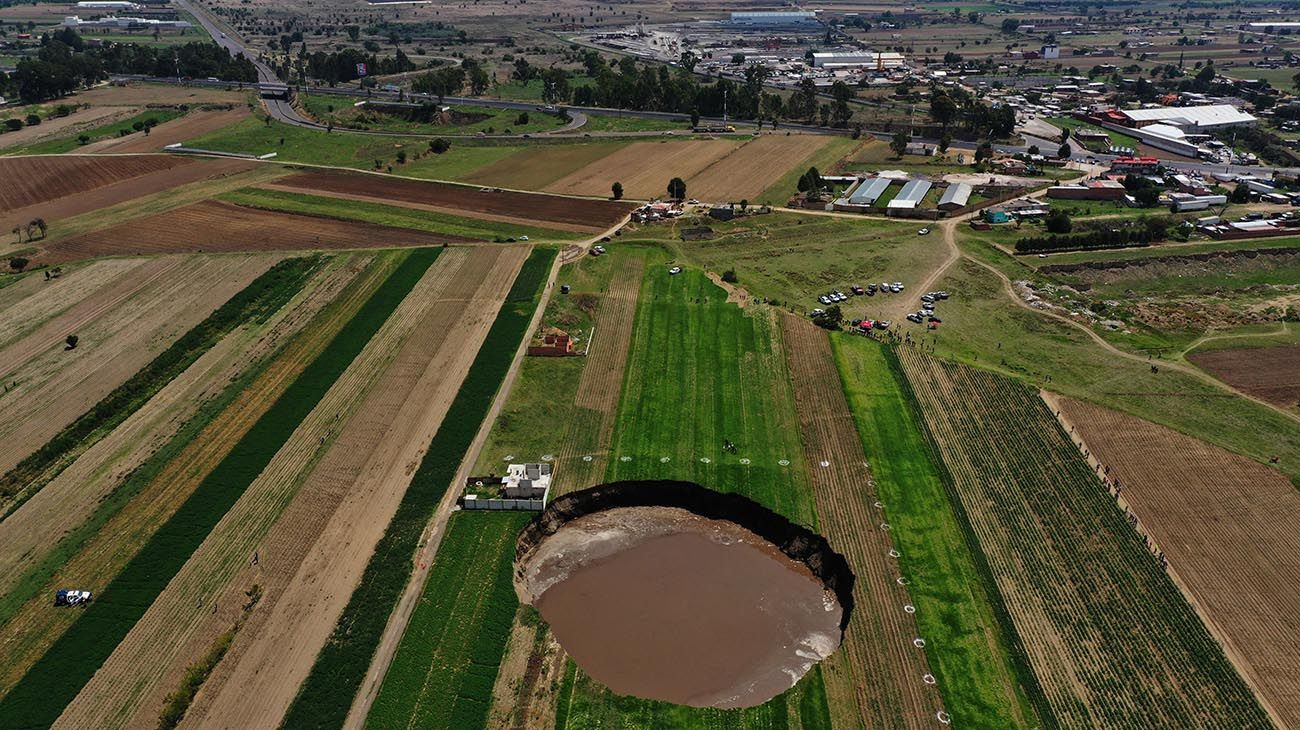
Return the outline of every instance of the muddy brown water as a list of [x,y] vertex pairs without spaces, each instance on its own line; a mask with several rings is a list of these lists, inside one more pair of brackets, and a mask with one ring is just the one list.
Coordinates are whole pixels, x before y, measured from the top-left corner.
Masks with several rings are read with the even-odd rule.
[[529,557],[517,585],[523,599],[536,606],[562,646],[585,672],[617,693],[701,707],[739,708],[758,705],[788,689],[818,661],[832,653],[840,642],[841,606],[809,569],[748,530],[728,521],[704,519],[680,508],[632,507],[607,510],[577,518],[546,539]]

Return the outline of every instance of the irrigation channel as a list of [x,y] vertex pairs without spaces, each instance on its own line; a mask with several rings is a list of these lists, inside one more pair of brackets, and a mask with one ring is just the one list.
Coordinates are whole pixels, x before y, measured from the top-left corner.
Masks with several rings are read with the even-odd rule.
[[837,649],[852,605],[841,605],[838,591],[853,582],[844,559],[829,549],[825,540],[738,495],[724,495],[684,482],[619,482],[560,497],[520,537],[516,566],[516,588],[522,600],[535,605],[560,643],[583,670],[615,692],[699,707],[737,708],[757,706],[788,689],[813,667]]

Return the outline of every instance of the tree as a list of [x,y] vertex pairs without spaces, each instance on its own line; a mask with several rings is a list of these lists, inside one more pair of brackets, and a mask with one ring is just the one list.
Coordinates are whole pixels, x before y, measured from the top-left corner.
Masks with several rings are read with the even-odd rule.
[[902,157],[905,153],[910,142],[910,136],[907,132],[899,130],[892,138],[890,144],[890,149],[894,152],[896,157]]
[[956,101],[946,92],[942,90],[936,90],[931,94],[930,111],[930,116],[945,128],[957,119],[960,110]]
[[5,120],[4,121],[4,125],[7,131],[17,131],[23,128],[24,123],[21,119],[15,118],[10,118]]
[[974,157],[976,163],[978,163],[992,158],[993,152],[991,144],[986,141],[977,147]]
[[1057,153],[1057,157],[1061,159],[1069,159],[1072,153],[1069,143],[1063,143],[1058,149]]
[[723,282],[733,284],[738,283],[738,277],[734,269],[728,269],[721,274],[721,278]]
[[1005,34],[1012,34],[1016,32],[1020,24],[1020,20],[1013,18],[1003,19],[1001,26],[1001,32]]
[[826,309],[824,313],[813,320],[815,324],[824,328],[834,330],[838,329],[843,318],[842,309],[837,305],[831,305]]
[[91,138],[86,134],[81,134],[77,137],[79,144],[84,145],[88,144]]
[[693,128],[699,126],[700,118],[700,111],[696,108],[692,108],[690,115],[690,121]]
[[79,337],[74,334],[69,334],[65,339],[66,345],[65,350],[70,350],[75,349],[79,341]]
[[1064,234],[1069,233],[1072,229],[1072,222],[1068,214],[1062,210],[1056,210],[1051,213],[1046,220],[1046,230],[1055,234]]
[[478,61],[471,59],[464,59],[461,64],[461,68],[465,71],[470,89],[472,95],[480,95],[485,92],[491,83],[491,77]]
[[28,258],[18,257],[12,257],[9,261],[9,266],[13,271],[20,272],[25,269],[29,262]]
[[1148,186],[1139,190],[1134,193],[1134,197],[1140,207],[1149,208],[1158,205],[1160,192],[1155,186]]
[[830,91],[834,101],[832,115],[836,126],[844,126],[853,114],[848,102],[855,96],[853,90],[842,81],[837,80],[832,85]]
[[1035,144],[1028,146],[1027,152],[1029,155],[1034,156],[1041,154],[1041,150],[1039,146]]
[[37,217],[29,225],[40,231],[41,237],[43,239],[45,238],[48,228],[46,221],[42,218]]
[[360,27],[355,25],[346,26],[345,30],[349,38],[352,42],[356,42],[359,38],[360,34]]
[[667,185],[667,192],[670,198],[678,200],[685,199],[687,187],[685,182],[679,177],[673,177]]
[[1061,134],[1059,138],[1062,143],[1068,142],[1070,135],[1070,128],[1062,128]]
[[1233,190],[1229,197],[1231,203],[1242,204],[1249,202],[1250,196],[1250,189],[1243,183],[1239,183]]
[[746,199],[741,199],[740,203],[739,203],[741,211],[743,212],[747,209],[749,205],[749,201]]
[[938,149],[940,153],[946,153],[950,146],[953,138],[950,132],[944,131],[939,140]]
[[450,149],[450,142],[443,138],[436,138],[429,141],[429,150],[435,154],[442,154]]
[[612,184],[611,189],[613,200],[621,200],[624,194],[624,189],[622,183],[617,181]]
[[407,157],[405,150],[399,150],[396,154],[396,162],[400,165],[406,163]]

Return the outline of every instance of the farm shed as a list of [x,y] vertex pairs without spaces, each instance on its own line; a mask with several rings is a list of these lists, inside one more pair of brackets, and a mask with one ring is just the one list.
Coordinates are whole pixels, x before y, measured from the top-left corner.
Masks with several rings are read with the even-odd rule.
[[877,177],[867,179],[860,183],[848,197],[848,203],[854,205],[871,206],[881,197],[888,188],[891,182],[888,178]]
[[1094,180],[1082,185],[1070,185],[1054,186],[1047,189],[1046,196],[1054,199],[1095,200],[1100,201],[1105,200],[1116,201],[1126,198],[1127,192],[1122,183],[1111,180]]
[[905,184],[897,196],[886,206],[891,209],[916,209],[932,187],[932,183],[926,180],[911,180]]
[[942,195],[937,205],[939,209],[947,211],[957,210],[969,204],[969,200],[972,193],[972,186],[966,183],[954,183],[949,185]]

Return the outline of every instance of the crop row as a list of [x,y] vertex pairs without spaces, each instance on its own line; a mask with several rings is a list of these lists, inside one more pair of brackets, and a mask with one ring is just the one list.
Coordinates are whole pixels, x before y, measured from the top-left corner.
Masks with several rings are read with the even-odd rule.
[[118,645],[215,526],[297,428],[433,263],[441,249],[422,249],[411,252],[321,352],[250,429],[112,581],[1,701],[0,714],[8,725],[18,727],[44,727],[52,724]]
[[[71,462],[72,458],[121,423],[237,326],[250,320],[264,321],[300,290],[308,278],[325,260],[322,256],[289,259],[279,262],[248,285],[100,401],[0,478],[0,496],[8,497],[22,490],[38,478],[47,482]],[[23,500],[29,499],[38,489],[26,489]],[[19,502],[10,506],[8,514],[19,506]]]
[[493,688],[518,602],[511,579],[516,536],[532,516],[525,512],[460,512],[453,515],[442,540],[421,600],[415,610],[366,722],[367,727],[388,728],[416,726],[470,728],[485,726]]
[[924,437],[920,415],[892,349],[862,337],[833,337],[832,342],[845,391],[898,550],[901,573],[910,581],[907,591],[915,605],[917,627],[927,643],[926,654],[954,724],[966,726],[1005,727],[1026,723],[1034,711],[1022,699],[1017,687],[1033,677],[1024,661],[1017,667],[1012,660],[1013,641],[1007,639],[1008,622],[1000,626],[995,621],[994,599],[981,587],[986,584],[957,512],[951,504],[940,461]]
[[424,529],[445,494],[513,362],[512,355],[527,332],[544,281],[548,275],[556,252],[551,249],[535,249],[524,263],[461,386],[350,599],[284,719],[284,727],[299,728],[341,727],[369,666],[389,618],[411,574],[412,561]]
[[1175,585],[1148,552],[1036,392],[1015,381],[982,371],[945,364],[905,350],[902,359],[932,436],[949,471],[956,496],[992,571],[993,585],[1012,620],[1055,719],[1063,725],[1122,727],[1269,727],[1262,710]]

